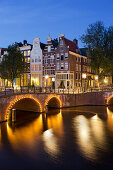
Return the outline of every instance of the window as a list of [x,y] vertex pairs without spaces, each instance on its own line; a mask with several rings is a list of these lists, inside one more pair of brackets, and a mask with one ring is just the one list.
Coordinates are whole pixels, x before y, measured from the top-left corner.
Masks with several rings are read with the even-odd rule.
[[81,78],[81,74],[79,72],[79,81]]
[[78,71],[78,64],[76,64],[76,71]]
[[64,55],[61,55],[61,60],[64,60]]
[[50,64],[54,64],[54,59],[50,59]]
[[69,58],[68,57],[68,53],[65,53],[65,59]]
[[49,57],[45,56],[45,64],[49,63],[48,62],[48,58]]
[[30,61],[30,57],[28,57],[27,60],[28,64]]
[[48,52],[52,51],[51,50],[51,46],[48,46]]
[[60,43],[60,45],[63,45],[63,40],[61,40]]
[[32,62],[34,62],[34,59],[32,59]]
[[41,64],[39,64],[39,71],[41,71]]
[[61,69],[59,67],[59,63],[57,63],[57,70]]
[[79,71],[81,71],[81,65],[79,65]]
[[31,71],[34,71],[34,64],[31,64]]
[[65,66],[65,70],[68,70],[68,63],[66,61]]
[[65,49],[62,47],[61,46],[60,51],[63,51]]
[[78,62],[78,57],[76,57],[76,61]]
[[61,69],[64,69],[64,63],[61,63]]
[[41,59],[39,55],[38,58],[38,62],[41,62]]
[[57,60],[60,59],[59,56],[59,54],[57,54]]
[[38,60],[39,59],[35,58],[35,62],[38,62]]
[[30,50],[28,50],[27,53],[28,56],[30,56]]
[[39,65],[35,64],[35,71],[38,71],[38,66]]
[[54,59],[54,55],[53,55],[49,57],[52,59]]
[[55,71],[53,70],[51,70],[51,74],[53,75]]
[[76,72],[76,81],[78,78],[78,74]]
[[81,58],[80,57],[78,58],[79,62],[81,62]]

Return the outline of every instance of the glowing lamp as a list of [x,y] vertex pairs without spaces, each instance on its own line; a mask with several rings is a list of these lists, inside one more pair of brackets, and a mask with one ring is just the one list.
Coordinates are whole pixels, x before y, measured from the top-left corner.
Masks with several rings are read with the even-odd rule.
[[47,79],[50,77],[47,75],[44,77]]
[[52,78],[52,82],[56,81],[55,80],[55,78]]
[[82,76],[83,79],[86,79],[86,73],[83,73]]
[[95,76],[95,80],[98,80],[98,76]]
[[104,82],[104,83],[108,83],[108,81],[105,77]]

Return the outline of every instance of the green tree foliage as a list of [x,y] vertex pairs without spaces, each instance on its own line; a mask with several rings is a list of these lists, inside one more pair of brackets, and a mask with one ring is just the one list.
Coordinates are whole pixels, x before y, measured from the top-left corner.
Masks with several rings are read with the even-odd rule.
[[10,45],[7,50],[7,54],[3,56],[2,62],[0,64],[0,73],[2,78],[11,81],[13,87],[13,81],[15,78],[19,78],[20,76],[20,74],[24,73],[26,70],[26,66],[24,57],[20,50],[17,46],[17,44],[12,44],[14,45]]
[[105,28],[103,22],[99,21],[97,22],[89,25],[85,34],[84,33],[81,37],[82,42],[86,44],[84,45],[89,48],[89,55],[91,58],[91,65],[94,71],[101,77],[103,75],[108,74],[112,74],[113,76],[113,27]]

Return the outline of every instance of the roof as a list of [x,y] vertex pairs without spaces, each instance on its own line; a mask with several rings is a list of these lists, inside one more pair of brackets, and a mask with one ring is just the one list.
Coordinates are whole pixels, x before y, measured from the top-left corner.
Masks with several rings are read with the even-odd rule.
[[51,41],[54,47],[55,49],[58,45],[58,40],[56,39],[52,40]]
[[80,54],[80,51],[77,45],[72,41],[65,38],[64,39],[65,43],[68,47],[69,45],[69,50],[76,53]]
[[43,51],[45,47],[45,44],[40,42],[40,46]]

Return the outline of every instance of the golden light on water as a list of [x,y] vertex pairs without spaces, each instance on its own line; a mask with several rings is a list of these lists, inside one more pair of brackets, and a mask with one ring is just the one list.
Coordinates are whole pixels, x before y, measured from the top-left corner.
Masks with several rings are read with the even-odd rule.
[[[10,127],[7,122],[7,133],[8,139],[12,147],[12,148],[20,150],[21,149],[22,145],[27,148],[27,147],[29,148],[30,147],[32,151],[34,147],[35,149],[35,147],[34,139],[38,134],[39,136],[43,128],[42,119],[42,115],[40,115],[36,120],[32,122],[27,126],[15,129],[15,130],[14,132],[12,128],[10,128]],[[21,144],[21,147],[20,146]]]
[[58,140],[56,136],[54,134],[52,129],[48,130],[43,133],[43,139],[45,151],[51,156],[54,157],[52,156],[57,156],[59,153],[59,149]]
[[96,115],[89,119],[82,115],[81,115],[74,117],[74,123],[75,135],[77,138],[77,143],[83,155],[88,159],[94,159],[94,160],[98,159],[97,152],[98,154],[97,148],[97,144],[98,146],[98,148],[103,149],[105,150],[107,146],[105,145],[106,141],[106,139],[104,131],[104,125],[101,119],[98,118],[97,115]]
[[113,137],[113,113],[107,106],[107,116],[108,114],[107,124],[109,129],[112,133],[111,134]]

